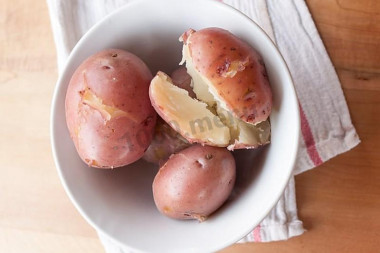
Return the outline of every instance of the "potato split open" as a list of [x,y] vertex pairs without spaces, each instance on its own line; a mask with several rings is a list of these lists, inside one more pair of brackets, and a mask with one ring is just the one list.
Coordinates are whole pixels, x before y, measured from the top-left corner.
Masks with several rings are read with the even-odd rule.
[[272,102],[272,94],[263,60],[259,54],[249,45],[228,31],[218,28],[208,28],[197,31],[190,29],[181,36],[180,41],[183,41],[183,58],[181,63],[186,62],[187,69],[194,82],[194,91],[199,99],[209,104],[217,102],[220,107],[230,112],[237,118],[252,125],[266,120],[271,112]]
[[179,40],[184,42],[181,65],[186,62],[187,72],[192,79],[191,86],[196,96],[196,99],[191,98],[186,90],[176,86],[166,74],[159,72],[151,82],[150,91],[150,98],[153,106],[163,119],[167,122],[185,138],[189,141],[213,146],[226,147],[230,150],[245,148],[255,148],[270,142],[270,129],[269,116],[272,105],[272,95],[263,61],[258,53],[247,44],[227,31],[219,28],[206,28],[197,32],[191,29],[184,33]]
[[220,118],[207,109],[207,104],[190,97],[187,91],[176,86],[172,82],[171,78],[162,72],[158,72],[151,82],[149,93],[152,104],[161,117],[173,128],[191,143],[200,143],[214,146],[227,147],[230,141],[230,131],[228,127],[222,123]]

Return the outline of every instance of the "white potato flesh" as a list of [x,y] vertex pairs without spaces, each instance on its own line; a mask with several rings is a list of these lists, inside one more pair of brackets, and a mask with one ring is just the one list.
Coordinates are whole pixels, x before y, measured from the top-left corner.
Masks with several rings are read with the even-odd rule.
[[216,146],[225,147],[230,144],[230,131],[228,127],[223,124],[220,118],[207,109],[207,104],[195,99],[191,98],[186,90],[180,88],[174,85],[169,77],[162,72],[159,72],[152,81],[150,87],[150,96],[153,106],[159,114],[167,123],[184,137],[191,142],[206,144]]
[[253,148],[269,143],[270,137],[270,124],[268,120],[259,123],[254,125],[245,122],[235,117],[229,112],[221,108],[222,107],[217,107],[217,113],[221,120],[225,125],[229,127],[231,137],[230,144],[228,147],[229,150],[232,150],[240,148]]
[[183,56],[182,60],[180,64],[182,64],[186,61],[186,68],[188,73],[191,77],[193,82],[192,81],[192,86],[193,90],[196,95],[197,98],[202,101],[207,103],[208,105],[212,106],[216,103],[215,100],[214,96],[209,90],[209,85],[206,84],[207,80],[206,80],[200,75],[199,74],[194,67],[191,59],[189,51],[188,46],[184,45],[183,48],[183,53],[182,51]]

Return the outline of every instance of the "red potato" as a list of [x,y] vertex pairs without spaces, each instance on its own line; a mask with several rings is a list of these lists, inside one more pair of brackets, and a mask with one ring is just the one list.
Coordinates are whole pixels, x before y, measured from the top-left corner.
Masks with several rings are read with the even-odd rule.
[[248,148],[255,148],[270,142],[270,125],[268,117],[271,111],[272,101],[272,95],[264,65],[260,55],[250,46],[227,31],[217,28],[208,28],[196,32],[191,29],[182,35],[180,39],[184,42],[182,63],[186,61],[186,74],[184,69],[176,70],[177,75],[172,74],[172,80],[160,71],[152,81],[150,88],[150,98],[153,106],[163,119],[191,143],[198,143],[211,146],[226,147],[230,150]]
[[113,168],[127,165],[141,158],[151,142],[157,115],[150,103],[148,94],[149,86],[152,76],[151,72],[142,60],[129,52],[117,49],[108,49],[91,56],[82,63],[73,74],[68,87],[65,104],[66,110],[66,120],[69,131],[79,155],[84,162],[93,167],[104,168]]
[[236,168],[235,161],[231,153],[227,149],[207,146],[194,145],[179,152],[171,156],[167,162],[161,167],[154,180],[152,188],[155,204],[160,212],[169,217],[177,219],[196,219],[200,221],[204,221],[211,214],[219,208],[228,198],[234,186],[236,175]]
[[271,112],[272,102],[272,95],[271,90],[263,61],[260,55],[249,45],[228,31],[218,28],[207,28],[197,31],[190,29],[182,35],[181,39],[184,43],[183,50],[183,61],[186,61],[187,70],[194,80],[194,91],[199,99],[211,104],[218,102],[219,106],[228,111],[233,113],[234,116],[243,121],[248,123],[255,124],[266,120]]

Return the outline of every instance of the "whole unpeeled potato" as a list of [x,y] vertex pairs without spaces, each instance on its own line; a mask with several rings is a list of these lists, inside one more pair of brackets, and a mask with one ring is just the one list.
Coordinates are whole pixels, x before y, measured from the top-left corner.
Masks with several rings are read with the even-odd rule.
[[142,60],[133,54],[119,49],[108,49],[91,56],[78,67],[71,79],[67,91],[65,104],[66,108],[66,120],[69,131],[79,155],[84,162],[93,167],[104,168],[112,168],[127,165],[141,158],[151,142],[156,120],[156,113],[151,105],[148,94],[149,86],[152,76],[151,72]]
[[236,175],[236,168],[235,161],[231,153],[227,149],[215,147],[198,145],[194,145],[171,156],[165,164],[161,167],[154,180],[153,185],[153,193],[155,204],[160,212],[169,217],[177,219],[196,219],[203,222],[207,217],[221,206],[228,198],[234,186]]

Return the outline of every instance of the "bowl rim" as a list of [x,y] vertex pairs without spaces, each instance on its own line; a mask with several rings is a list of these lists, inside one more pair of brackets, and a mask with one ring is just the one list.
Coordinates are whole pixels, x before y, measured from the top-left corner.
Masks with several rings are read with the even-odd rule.
[[[62,185],[70,200],[83,218],[99,233],[103,236],[127,249],[137,252],[146,252],[131,246],[113,237],[106,231],[95,223],[86,213],[79,204],[74,196],[75,195],[68,186],[60,164],[58,160],[58,153],[56,149],[57,144],[56,121],[57,114],[55,113],[58,109],[59,105],[57,101],[59,96],[63,94],[59,92],[62,85],[63,77],[67,75],[68,68],[72,63],[74,57],[81,46],[94,31],[105,22],[134,5],[139,4],[148,4],[154,0],[136,0],[127,3],[124,5],[108,14],[91,27],[78,41],[70,53],[62,69],[58,74],[59,75],[55,86],[51,104],[50,117],[50,124],[51,146],[54,163],[56,168]],[[254,26],[255,26],[268,43],[269,50],[273,51],[278,57],[280,64],[286,73],[288,80],[284,81],[290,84],[289,88],[294,95],[297,105],[295,108],[296,117],[294,118],[297,134],[295,142],[297,142],[296,146],[292,154],[291,169],[289,169],[286,178],[278,189],[282,189],[276,195],[274,199],[274,204],[267,208],[265,212],[261,215],[258,223],[252,223],[248,231],[243,231],[230,239],[219,244],[218,248],[211,249],[213,252],[229,246],[241,239],[255,228],[264,219],[277,203],[283,194],[293,173],[299,148],[299,142],[301,137],[300,112],[297,94],[295,90],[294,83],[289,69],[284,58],[273,41],[259,25],[245,14],[231,6],[220,1],[212,0],[202,0],[202,1],[218,5],[222,8],[225,8],[248,21]],[[175,0],[165,0],[169,2]]]

